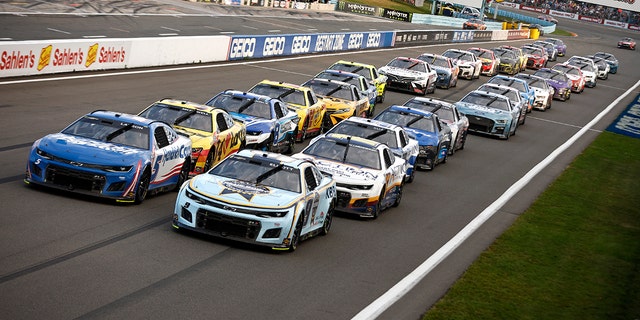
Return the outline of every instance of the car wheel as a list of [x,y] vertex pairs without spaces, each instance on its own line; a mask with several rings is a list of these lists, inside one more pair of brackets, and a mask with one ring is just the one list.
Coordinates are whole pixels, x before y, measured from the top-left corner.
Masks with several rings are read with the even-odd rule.
[[382,209],[382,202],[384,198],[384,194],[385,192],[386,186],[383,186],[382,190],[379,196],[379,199],[375,206],[374,210],[372,213],[372,217],[373,219],[377,219]]
[[150,179],[151,174],[149,169],[145,168],[139,180],[135,195],[135,203],[138,204],[142,203],[146,197],[147,196]]
[[398,207],[400,205],[402,197],[404,185],[404,183],[401,183],[399,187],[398,186],[396,192],[397,192],[395,201],[394,202],[392,206],[394,207]]
[[335,205],[334,201],[331,201],[329,208],[326,214],[325,213],[325,218],[322,229],[320,234],[324,236],[325,235],[327,235],[331,227],[333,215],[335,209]]
[[304,212],[298,219],[294,231],[292,235],[291,241],[288,248],[289,251],[292,252],[296,250],[298,246],[300,239],[304,217]]
[[384,102],[386,93],[386,89],[385,91],[384,89],[381,95],[377,97],[377,102],[381,102],[380,103]]
[[180,172],[179,176],[178,181],[174,190],[174,191],[178,191],[184,182],[188,180],[189,179],[190,163],[191,162],[189,158],[186,158],[183,164],[183,166]]
[[406,182],[411,183],[414,181],[416,169],[415,165],[414,165],[411,171],[411,173],[409,177],[407,178]]
[[[300,135],[300,140],[299,138],[298,142],[302,142],[307,138],[307,134],[309,123],[309,119],[307,118],[303,126],[302,131]],[[299,134],[294,135],[297,137],[298,135]]]
[[293,136],[292,134],[289,140],[288,147],[285,153],[288,154],[293,154],[295,151],[295,138],[296,134],[294,132]]
[[212,146],[205,161],[203,172],[205,172],[209,170],[212,167],[213,163],[213,157],[215,153],[215,147]]

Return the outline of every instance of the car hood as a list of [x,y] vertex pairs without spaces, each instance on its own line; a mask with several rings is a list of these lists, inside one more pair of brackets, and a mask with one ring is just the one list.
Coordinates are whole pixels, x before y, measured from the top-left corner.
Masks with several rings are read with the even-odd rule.
[[231,179],[206,173],[192,178],[189,182],[189,188],[208,197],[239,205],[246,206],[279,207],[288,207],[296,203],[300,197],[301,194],[281,189],[268,187],[240,180]]
[[380,68],[379,72],[385,73],[386,74],[390,74],[407,77],[423,77],[427,75],[427,73],[418,71],[395,67],[385,66]]
[[510,117],[510,113],[506,111],[474,104],[465,102],[459,102],[455,104],[459,109],[460,112],[466,115],[474,115],[493,118],[500,117]]
[[346,108],[354,108],[356,103],[353,101],[337,98],[329,96],[323,96],[323,100],[326,104],[326,108],[330,110],[336,110]]
[[431,145],[436,145],[438,142],[438,138],[435,132],[431,132],[417,129],[408,127],[404,127],[404,129],[408,131],[414,135],[420,146]]
[[185,128],[182,127],[174,126],[174,129],[178,132],[187,136],[191,139],[192,145],[194,147],[203,146],[210,147],[212,144],[213,137],[212,133],[206,133],[202,131]]
[[271,119],[267,119],[249,115],[245,114],[232,112],[233,113],[229,113],[233,119],[240,121],[244,123],[248,131],[253,131],[251,132],[259,131],[266,132],[270,131],[273,125],[273,121]]
[[321,158],[316,158],[300,153],[293,156],[296,158],[309,160],[315,163],[318,168],[323,172],[331,174],[338,184],[339,182],[346,183],[355,181],[360,182],[372,182],[377,179],[381,172],[380,170],[371,169],[339,162]]
[[137,148],[120,145],[102,141],[60,133],[45,136],[45,137],[35,142],[35,146],[41,150],[51,155],[75,162],[105,165],[131,165],[136,163],[142,157],[151,153],[149,150],[144,150]]

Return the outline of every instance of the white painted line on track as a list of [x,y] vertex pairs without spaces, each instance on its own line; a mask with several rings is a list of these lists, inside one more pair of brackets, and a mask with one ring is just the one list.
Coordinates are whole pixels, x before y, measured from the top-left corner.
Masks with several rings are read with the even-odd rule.
[[72,34],[69,32],[57,29],[51,28],[47,28],[47,30],[48,30],[61,33],[68,34]]
[[84,36],[82,37],[88,39],[97,38],[106,38],[106,36],[102,35],[86,35],[88,36]]
[[615,100],[595,117],[586,125],[564,143],[557,148],[510,187],[495,201],[485,209],[459,232],[431,256],[413,271],[385,293],[353,317],[352,320],[364,320],[375,319],[383,312],[401,298],[414,287],[440,263],[446,258],[470,236],[477,230],[503,206],[507,202],[547,166],[551,163],[562,153],[572,145],[598,122],[618,104],[623,99],[640,85],[640,80],[636,84]]
[[178,29],[171,28],[169,27],[161,26],[161,28],[167,30],[176,32],[180,32],[180,30]]
[[[565,126],[577,128],[582,128],[582,126],[580,126],[572,124],[556,121],[531,116],[527,116],[527,119],[533,119],[545,122],[556,124],[563,126]],[[602,132],[602,130],[592,129],[589,130],[600,133]]]

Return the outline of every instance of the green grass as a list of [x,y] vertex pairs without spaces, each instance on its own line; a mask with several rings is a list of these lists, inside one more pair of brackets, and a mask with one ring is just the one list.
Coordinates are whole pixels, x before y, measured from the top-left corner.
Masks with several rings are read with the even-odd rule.
[[479,257],[443,298],[425,313],[424,320],[443,319],[640,319],[640,140],[604,131],[567,169],[512,226]]

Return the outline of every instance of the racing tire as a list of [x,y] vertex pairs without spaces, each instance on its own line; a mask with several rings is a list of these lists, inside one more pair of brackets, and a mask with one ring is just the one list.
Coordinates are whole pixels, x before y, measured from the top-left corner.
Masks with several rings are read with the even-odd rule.
[[213,162],[213,156],[215,153],[215,147],[212,146],[212,148],[210,150],[206,160],[205,159],[205,164],[203,170],[203,172],[205,172],[209,170],[212,166]]
[[331,227],[334,212],[335,208],[335,201],[331,201],[330,206],[326,213],[324,222],[322,228],[320,232],[320,235],[324,236],[328,234]]
[[285,154],[290,155],[294,153],[295,153],[295,138],[297,134],[294,133],[290,138],[289,140],[289,144],[285,152]]
[[139,180],[137,189],[136,190],[135,194],[135,198],[134,200],[136,204],[139,204],[143,202],[146,197],[148,193],[148,189],[149,187],[151,174],[149,169],[145,168]]
[[297,249],[300,239],[304,217],[304,213],[301,213],[303,214],[299,217],[292,235],[291,241],[288,248],[288,251],[291,252],[295,251]]
[[[307,137],[307,132],[309,124],[309,121],[307,117],[303,126],[301,136],[300,134],[300,139],[295,142],[303,142]],[[295,137],[299,136],[298,135],[297,132],[294,136]]]
[[179,190],[183,183],[189,179],[190,163],[191,162],[189,158],[186,158],[182,168],[179,174],[178,180],[176,185],[174,189],[174,191],[179,191]]
[[381,103],[384,102],[386,93],[386,90],[383,90],[382,94],[377,97],[377,102]]
[[415,177],[416,168],[414,165],[411,172],[411,175],[407,178],[406,182],[408,183],[412,183],[414,181]]
[[392,207],[397,207],[400,205],[402,197],[404,187],[404,183],[401,183],[399,187],[396,188],[400,189],[397,191],[397,195],[395,200],[393,204],[392,203]]
[[382,202],[384,198],[384,194],[385,192],[386,186],[383,186],[382,190],[379,196],[379,199],[375,206],[374,210],[372,213],[372,219],[376,219],[378,218],[380,213],[382,210]]

